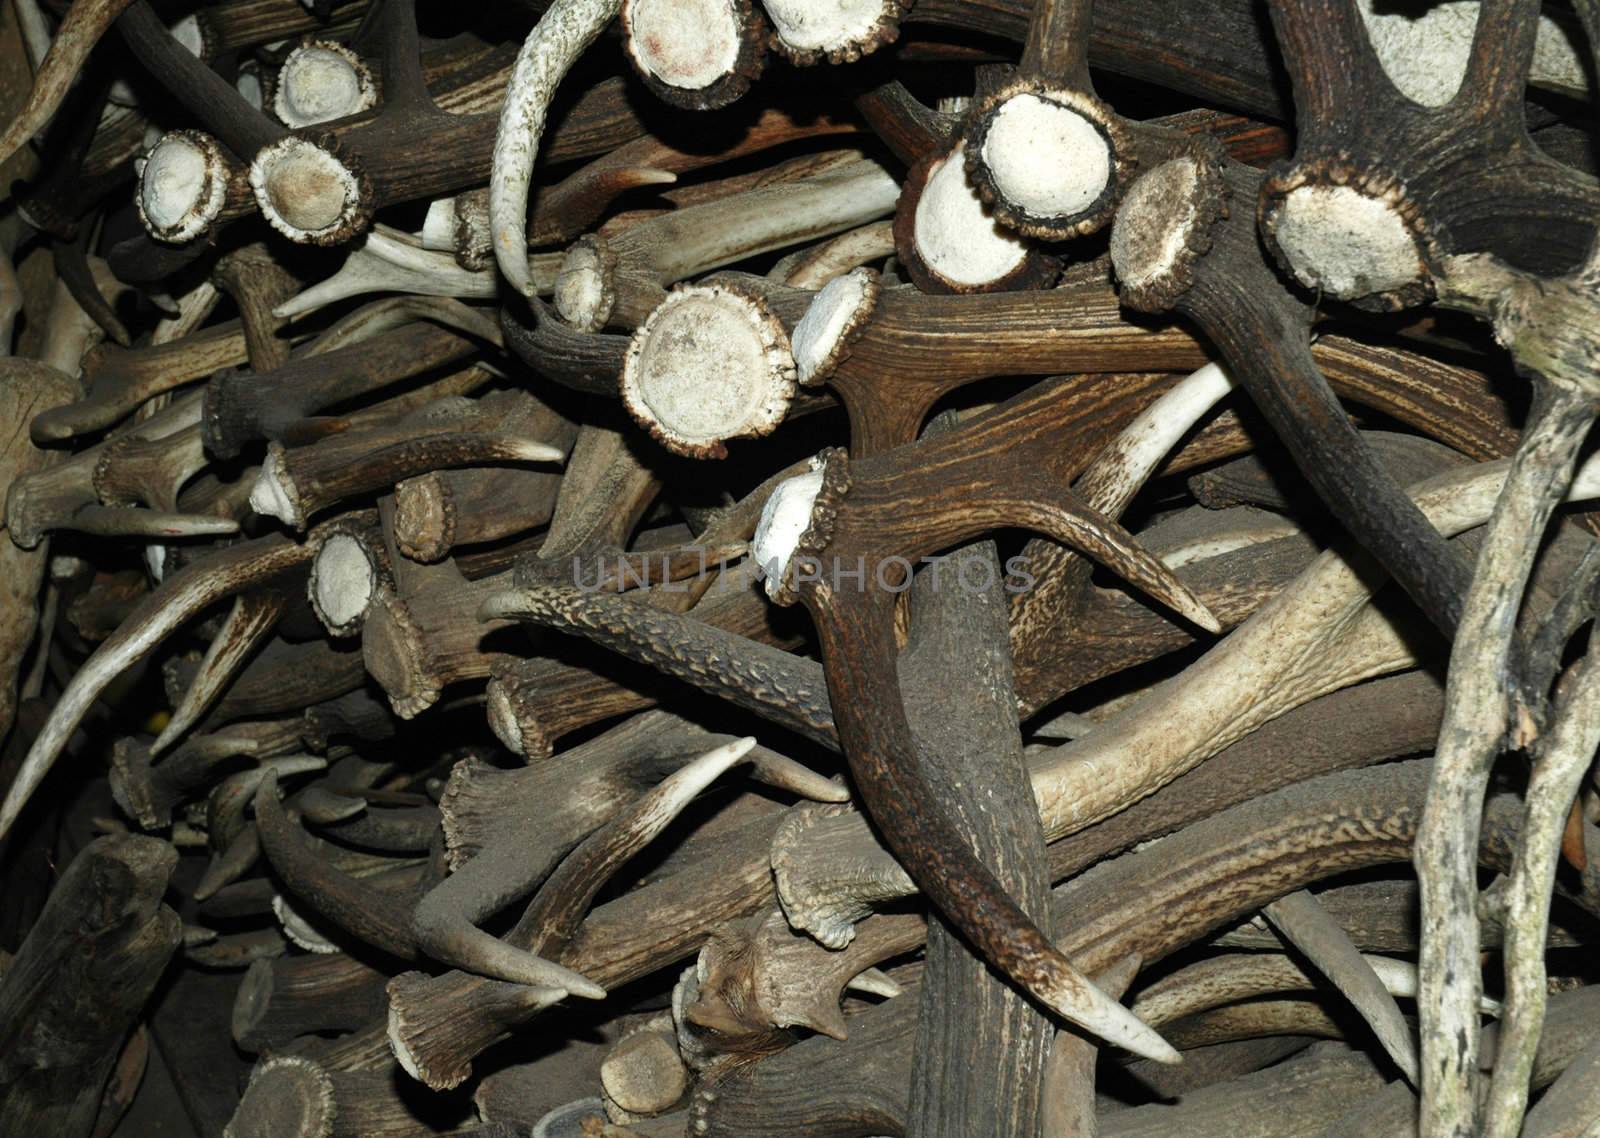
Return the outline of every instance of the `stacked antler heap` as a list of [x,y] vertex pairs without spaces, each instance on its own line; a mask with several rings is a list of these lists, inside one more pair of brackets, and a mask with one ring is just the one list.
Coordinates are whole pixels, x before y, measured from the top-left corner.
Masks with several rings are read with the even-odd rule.
[[0,409],[0,1135],[257,1138],[1243,1135],[1540,1138],[1600,1134],[1600,513],[1600,455],[1600,192],[1594,157],[1600,0],[1485,0],[1392,8],[1369,0],[621,0],[3,0],[0,4]]

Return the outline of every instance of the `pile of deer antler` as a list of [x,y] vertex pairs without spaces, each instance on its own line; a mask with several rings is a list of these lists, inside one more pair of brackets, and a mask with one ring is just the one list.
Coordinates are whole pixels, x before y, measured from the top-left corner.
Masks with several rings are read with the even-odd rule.
[[1600,1134],[1600,513],[1600,462],[1584,446],[1600,410],[1600,185],[1595,176],[1600,0],[1386,3],[1381,0],[423,0],[3,0],[0,4],[0,529],[0,1136],[216,1138],[749,1136],[1544,1138]]

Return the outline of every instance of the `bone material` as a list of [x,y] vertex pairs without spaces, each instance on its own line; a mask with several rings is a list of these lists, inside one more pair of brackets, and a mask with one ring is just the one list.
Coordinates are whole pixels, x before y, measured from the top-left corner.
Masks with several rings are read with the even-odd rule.
[[[1451,101],[1464,78],[1479,7],[1478,0],[1454,0],[1428,5],[1388,5],[1379,0],[1356,0],[1371,41],[1387,76],[1404,95],[1425,106],[1441,106]],[[1545,15],[1540,20],[1529,79],[1532,84],[1582,97],[1590,86],[1580,47],[1566,27]]]
[[790,339],[799,383],[808,384],[817,380],[819,371],[834,354],[843,338],[864,318],[863,309],[869,308],[876,294],[876,287],[869,272],[853,269],[824,285],[795,327]]
[[340,44],[330,41],[311,41],[296,47],[285,59],[279,72],[273,103],[274,112],[288,127],[299,128],[341,118],[372,108],[378,102],[375,85],[366,67],[354,53]]
[[1137,289],[1166,277],[1186,248],[1186,239],[1195,226],[1194,206],[1197,171],[1193,160],[1176,158],[1137,180],[1120,207],[1130,216],[1167,217],[1178,202],[1185,210],[1185,216],[1168,225],[1119,225],[1112,228],[1111,257],[1124,288]]
[[769,597],[774,596],[781,587],[788,572],[789,562],[803,535],[810,524],[812,507],[821,490],[823,477],[820,467],[782,482],[768,500],[759,519],[751,547],[751,552],[764,577],[764,586]]
[[173,132],[163,136],[144,160],[140,172],[138,206],[149,231],[164,240],[181,243],[197,237],[219,214],[225,197],[228,177],[226,163],[214,144],[204,136],[191,132]]
[[1103,193],[1111,177],[1111,151],[1103,133],[1073,109],[1034,93],[1021,93],[1007,100],[997,111],[982,145],[982,159],[992,174],[996,189],[1015,206],[1040,217],[1070,216],[1086,209]]
[[981,285],[997,279],[1016,269],[1028,254],[1028,246],[1014,234],[1002,228],[986,211],[983,203],[967,179],[963,159],[964,145],[959,145],[931,171],[915,210],[915,237],[917,250],[932,271],[957,284]]
[[26,104],[0,138],[0,162],[7,160],[42,128],[59,108],[95,46],[131,0],[75,0],[63,18],[47,54],[40,66]]
[[795,367],[783,326],[758,299],[716,286],[695,286],[674,291],[636,331],[624,361],[620,385],[625,405],[668,448],[688,455],[720,450],[723,440],[768,434],[781,422],[795,391]]
[[519,53],[507,89],[495,143],[490,186],[490,210],[496,262],[515,290],[531,297],[536,288],[527,263],[527,205],[533,165],[554,90],[570,67],[618,13],[622,0],[555,0],[529,35]]
[[706,88],[733,70],[740,50],[741,29],[731,0],[636,0],[630,8],[631,35],[626,43],[628,51],[641,70],[671,86],[691,90]]
[[783,45],[798,52],[842,53],[853,47],[871,50],[873,38],[888,11],[896,7],[881,0],[836,0],[832,3],[818,4],[808,0],[763,0],[763,5],[773,25],[775,35]]
[[1301,283],[1343,300],[1376,293],[1397,290],[1419,279],[1423,269],[1417,244],[1392,204],[1345,186],[1303,186],[1289,192],[1281,208],[1273,234]]
[[374,585],[373,567],[360,542],[349,534],[337,533],[324,542],[316,556],[316,571],[310,583],[315,590],[316,603],[329,622],[340,627],[348,626],[366,611],[372,600]]
[[259,208],[274,228],[293,241],[313,240],[338,229],[350,219],[361,203],[361,191],[356,177],[344,164],[315,144],[291,135],[262,149],[251,162],[249,177]]

